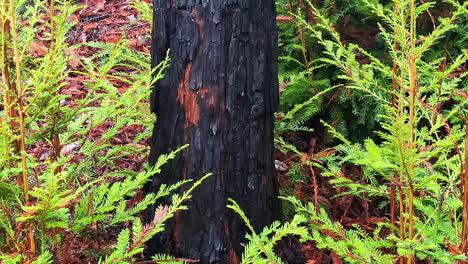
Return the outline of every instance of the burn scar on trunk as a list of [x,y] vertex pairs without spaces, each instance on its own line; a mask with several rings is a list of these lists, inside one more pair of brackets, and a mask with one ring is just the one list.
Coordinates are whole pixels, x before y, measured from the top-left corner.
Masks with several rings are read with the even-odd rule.
[[192,63],[189,63],[186,67],[183,74],[182,78],[179,83],[178,88],[177,102],[182,106],[185,112],[185,116],[186,120],[196,126],[198,126],[200,111],[198,103],[197,105],[197,100],[196,91],[189,89],[190,74],[192,70]]

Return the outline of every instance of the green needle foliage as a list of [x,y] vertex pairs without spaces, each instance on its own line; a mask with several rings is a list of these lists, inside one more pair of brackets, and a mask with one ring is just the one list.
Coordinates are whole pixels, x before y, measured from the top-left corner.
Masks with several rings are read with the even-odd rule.
[[[283,114],[289,117],[279,119],[276,126],[276,130],[279,135],[292,131],[312,131],[311,127],[318,128],[310,119],[317,120],[321,117],[336,127],[340,133],[344,134],[354,142],[361,141],[367,137],[372,135],[372,131],[379,127],[377,115],[384,113],[377,100],[370,98],[363,98],[365,94],[359,91],[347,89],[339,79],[340,70],[334,65],[324,63],[320,60],[327,58],[324,53],[324,49],[317,39],[307,32],[307,27],[301,23],[307,21],[308,26],[317,27],[315,19],[309,7],[304,5],[304,1],[296,0],[282,0],[276,1],[279,14],[290,18],[289,22],[279,24],[279,77],[281,90],[280,111],[279,117]],[[346,27],[358,24],[366,29],[368,21],[357,23],[361,17],[365,18],[373,15],[363,5],[359,0],[343,1],[339,0],[333,1],[326,0],[317,4],[317,8],[333,23],[337,23],[344,26],[343,31],[347,31]],[[382,55],[382,47],[375,45],[374,49]],[[325,92],[311,101],[311,97],[321,92]],[[375,24],[375,15],[371,21]],[[318,129],[315,134],[320,133]],[[367,30],[372,32],[372,28]],[[348,23],[349,19],[353,20]]]
[[[82,7],[65,0],[45,1],[39,0],[25,1],[0,1],[0,67],[1,71],[0,100],[0,262],[9,264],[20,263],[44,264],[70,260],[72,253],[80,258],[85,257],[94,263],[134,263],[136,258],[141,256],[146,241],[163,230],[165,221],[173,216],[176,211],[186,209],[182,202],[190,198],[190,193],[203,179],[197,182],[183,195],[172,195],[174,190],[187,181],[170,186],[162,185],[160,191],[137,200],[136,194],[152,176],[158,173],[165,162],[173,158],[180,149],[160,157],[155,166],[138,169],[125,169],[118,161],[124,159],[145,160],[149,151],[141,142],[150,135],[155,118],[149,111],[148,99],[154,83],[162,77],[162,72],[168,64],[167,59],[152,70],[148,54],[131,50],[124,33],[117,44],[93,42],[76,45],[70,45],[67,37],[76,24],[71,15]],[[142,211],[162,197],[171,195],[173,203],[159,206],[153,221],[145,226],[138,217]],[[123,143],[114,140],[127,128],[140,127],[143,132]],[[64,92],[71,86],[69,76],[76,76],[83,80],[82,87],[76,87],[70,92]],[[78,51],[84,45],[97,51],[89,57],[77,57]],[[150,9],[143,2],[135,1],[135,6],[145,11],[143,18],[149,19]],[[92,249],[93,244],[101,245],[103,238],[115,242],[114,246],[108,242],[102,248]],[[116,82],[124,83],[126,89],[120,90],[115,86]],[[82,97],[71,97],[81,89],[85,90]],[[131,70],[131,74],[121,71],[125,67]],[[159,256],[164,260],[168,256]]]
[[[459,97],[449,106],[442,105],[467,88],[463,80],[466,73],[457,78],[451,74],[468,60],[468,54],[466,50],[450,61],[450,66],[440,70],[439,65],[444,58],[435,58],[425,55],[436,42],[448,32],[456,27],[455,22],[466,14],[466,3],[454,11],[451,17],[439,19],[438,25],[430,34],[422,36],[416,33],[416,18],[435,3],[418,5],[413,1],[403,1],[396,3],[394,10],[369,1],[362,1],[382,19],[381,34],[385,40],[394,64],[393,68],[354,44],[344,45],[329,20],[312,7],[319,21],[319,29],[308,27],[324,47],[329,58],[321,60],[341,68],[343,74],[339,77],[349,83],[347,87],[362,91],[382,102],[386,110],[381,123],[384,131],[377,133],[384,142],[377,144],[368,138],[363,146],[352,144],[330,126],[331,132],[345,144],[336,148],[342,155],[337,155],[328,161],[327,175],[336,178],[332,182],[339,186],[349,187],[348,193],[358,195],[362,193],[372,196],[390,196],[396,186],[400,186],[395,198],[389,197],[393,208],[399,202],[399,214],[392,215],[395,227],[391,235],[384,238],[397,244],[397,257],[409,263],[414,259],[430,259],[439,263],[450,263],[456,259],[465,259],[465,254],[455,255],[445,249],[449,245],[463,245],[466,240],[465,226],[466,216],[459,214],[467,204],[460,201],[461,194],[466,191],[458,188],[463,171],[464,162],[462,149],[464,137],[467,98]],[[362,168],[362,175],[366,181],[366,185],[344,177],[339,167],[345,163],[350,163]],[[361,66],[356,60],[356,52],[366,55],[372,63]],[[378,82],[377,75],[386,76],[387,83]],[[416,191],[425,194],[416,195]]]
[[[312,104],[307,104],[306,111],[296,112],[296,119],[278,120],[277,131],[281,134],[287,131],[302,130],[310,131],[312,125],[316,130],[316,134],[321,131],[316,124],[309,121],[323,119],[353,142],[361,142],[368,137],[378,139],[373,132],[380,129],[381,115],[385,115],[386,111],[379,99],[367,96],[367,92],[361,90],[349,89],[348,84],[343,82],[339,64],[326,62],[330,57],[326,55],[327,49],[314,34],[309,33],[311,28],[323,32],[326,36],[327,31],[322,31],[314,13],[304,1],[298,0],[281,0],[276,2],[279,15],[291,17],[288,22],[279,24],[279,73],[281,91],[280,112],[285,114],[297,105],[305,102],[315,94],[336,85],[336,89],[324,94]],[[347,45],[352,43],[367,51],[363,53],[359,50],[354,51],[354,61],[359,64],[372,64],[370,58],[364,54],[369,53],[391,67],[392,59],[385,45],[385,36],[378,32],[380,17],[361,0],[328,0],[326,1],[312,1],[320,14],[336,27],[335,33],[339,33],[340,42]],[[448,62],[456,57],[466,48],[466,14],[461,14],[458,19],[454,20],[451,31],[445,32],[443,40],[432,43],[431,49],[426,51],[424,56],[431,59],[440,58],[448,58],[441,65]],[[430,34],[438,22],[438,17],[450,14],[452,10],[451,4],[445,1],[435,1],[418,11],[418,29],[421,36]],[[388,81],[388,75],[379,71],[373,71],[374,79],[381,85],[391,85]],[[393,11],[393,2],[386,0],[369,1],[373,4],[380,4],[389,11]],[[453,74],[461,74],[462,71]]]
[[234,200],[230,199],[231,204],[227,206],[240,215],[243,220],[252,234],[247,234],[246,237],[249,242],[247,244],[243,253],[241,263],[246,264],[250,263],[255,264],[278,264],[283,263],[280,258],[276,256],[273,250],[274,245],[283,238],[290,235],[296,235],[301,237],[301,241],[305,241],[311,238],[310,237],[306,228],[300,225],[306,222],[307,219],[301,215],[296,215],[291,222],[289,222],[282,224],[277,221],[275,222],[269,227],[264,228],[260,234],[257,234],[251,224],[248,218],[237,203]]
[[[452,263],[467,259],[468,216],[467,149],[468,98],[467,94],[466,71],[461,70],[468,60],[467,47],[459,46],[448,52],[437,52],[444,41],[460,30],[459,25],[466,24],[468,3],[448,1],[444,4],[452,4],[450,16],[436,18],[433,30],[421,29],[416,22],[439,3],[433,2],[420,3],[413,0],[392,1],[383,5],[380,1],[360,0],[361,10],[366,9],[369,16],[378,17],[379,35],[385,47],[386,59],[356,44],[344,42],[340,34],[335,28],[335,19],[327,16],[327,10],[307,2],[307,9],[312,13],[316,23],[312,25],[303,14],[294,15],[303,30],[316,40],[323,50],[324,55],[316,60],[320,67],[333,67],[339,71],[336,77],[342,87],[358,93],[363,101],[372,100],[382,113],[373,120],[379,120],[380,131],[360,144],[348,139],[338,127],[323,123],[341,144],[332,149],[336,152],[315,162],[311,160],[305,162],[320,169],[335,187],[345,190],[337,196],[352,195],[359,199],[383,201],[380,208],[386,212],[387,218],[377,224],[372,233],[358,223],[349,228],[332,221],[326,212],[326,205],[309,203],[305,205],[296,199],[289,197],[284,199],[292,204],[299,219],[306,219],[308,234],[300,234],[301,238],[314,241],[317,247],[334,251],[345,263],[415,263],[419,261],[430,263]],[[279,263],[262,244],[283,229],[279,225],[267,230],[267,238],[262,238],[251,229],[250,243],[259,246],[246,248],[246,255],[250,256],[252,251],[263,258],[267,257]],[[346,175],[343,170],[344,165],[357,167],[360,175]],[[276,139],[282,148],[301,154],[281,139]],[[370,63],[361,63],[357,57],[366,57]],[[247,219],[237,207],[236,212]],[[463,33],[457,39],[465,39]]]

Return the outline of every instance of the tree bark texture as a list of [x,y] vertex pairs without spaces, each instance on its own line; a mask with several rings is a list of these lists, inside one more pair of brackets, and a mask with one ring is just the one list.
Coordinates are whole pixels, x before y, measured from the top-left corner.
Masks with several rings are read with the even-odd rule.
[[[212,176],[197,188],[188,204],[189,210],[178,213],[166,227],[166,231],[148,243],[148,254],[164,252],[206,263],[238,263],[242,249],[241,244],[247,231],[241,219],[227,208],[227,198],[232,198],[238,202],[258,230],[278,219],[280,214],[273,160],[273,115],[278,105],[277,60],[277,35],[274,0],[154,0],[154,21],[152,55],[154,66],[166,57],[166,50],[170,49],[170,66],[156,86],[152,98],[152,110],[158,115],[153,134],[150,163],[154,164],[159,155],[169,152],[185,144],[191,145],[162,168],[162,173],[156,176],[146,187],[147,192],[155,192],[162,183],[170,184],[186,179],[199,179],[206,174],[212,172]],[[147,221],[153,218],[155,206],[147,210]]]

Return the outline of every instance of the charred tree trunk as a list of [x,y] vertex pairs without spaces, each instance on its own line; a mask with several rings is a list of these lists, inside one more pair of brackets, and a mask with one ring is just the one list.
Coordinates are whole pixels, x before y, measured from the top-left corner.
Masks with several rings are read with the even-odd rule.
[[[153,135],[150,162],[154,164],[158,156],[188,143],[189,147],[163,168],[162,174],[156,176],[146,187],[146,192],[155,192],[162,183],[174,183],[184,179],[199,179],[207,173],[214,173],[193,194],[188,211],[180,212],[167,227],[165,233],[148,243],[148,254],[163,252],[198,260],[202,263],[238,263],[246,230],[240,218],[226,208],[227,198],[233,198],[240,204],[257,230],[279,218],[280,213],[273,159],[273,115],[278,103],[277,68],[277,35],[274,0],[154,0],[154,22],[152,56],[154,65],[164,59],[169,48],[171,61],[164,79],[160,80],[153,94],[152,107],[158,118]],[[147,211],[147,220],[153,219],[154,207]]]

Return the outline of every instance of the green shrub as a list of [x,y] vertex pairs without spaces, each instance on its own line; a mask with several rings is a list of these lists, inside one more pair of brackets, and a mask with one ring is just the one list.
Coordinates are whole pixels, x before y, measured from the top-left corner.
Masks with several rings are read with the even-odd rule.
[[[433,1],[420,4],[413,0],[396,1],[383,7],[378,1],[362,0],[368,10],[379,18],[380,35],[392,60],[380,59],[358,45],[344,42],[331,21],[324,13],[309,2],[308,7],[313,13],[318,24],[312,25],[300,15],[294,16],[324,49],[324,56],[317,60],[341,70],[337,76],[345,88],[360,92],[364,101],[371,98],[380,104],[383,112],[379,118],[382,129],[376,133],[378,141],[368,138],[362,143],[354,143],[332,126],[325,123],[332,135],[343,143],[334,148],[335,154],[320,159],[320,163],[306,159],[305,164],[320,168],[334,186],[346,190],[338,195],[352,195],[359,199],[378,199],[386,202],[380,206],[388,209],[388,218],[378,224],[372,233],[359,224],[346,228],[330,219],[325,210],[311,203],[303,204],[295,198],[284,198],[295,206],[297,219],[306,219],[308,233],[300,233],[302,240],[314,241],[317,247],[332,250],[346,263],[393,263],[398,260],[402,263],[414,263],[419,260],[431,263],[453,263],[459,260],[466,260],[468,232],[468,168],[466,157],[468,145],[468,102],[466,79],[467,71],[459,71],[468,59],[468,50],[461,48],[456,54],[436,52],[445,35],[461,30],[459,24],[466,23],[468,2],[462,4],[449,0],[454,7],[450,17],[439,17],[433,30],[427,31],[418,30],[417,19],[437,4]],[[246,248],[246,254],[270,258],[271,250],[258,246]],[[363,171],[356,178],[343,172],[344,165],[353,165]],[[252,245],[263,245],[271,237],[263,238],[254,233],[249,238]],[[366,57],[371,63],[365,64],[359,63],[358,55]],[[269,235],[282,230],[278,225],[271,230],[265,229]]]
[[[150,55],[130,49],[124,34],[117,44],[91,42],[75,45],[69,44],[67,37],[76,24],[71,15],[82,7],[66,0],[46,1],[37,0],[29,1],[0,1],[0,60],[1,78],[0,95],[2,99],[0,105],[0,263],[51,263],[71,258],[73,254],[96,263],[132,263],[141,255],[146,241],[163,229],[164,222],[178,210],[186,209],[182,202],[190,198],[190,193],[200,182],[195,183],[192,188],[181,196],[173,195],[171,204],[159,206],[153,221],[144,226],[138,217],[142,211],[162,197],[171,195],[171,191],[187,181],[171,186],[163,185],[158,192],[140,199],[135,195],[168,159],[174,158],[178,150],[170,154],[161,156],[154,167],[128,168],[120,163],[123,158],[131,160],[145,160],[149,150],[142,143],[150,134],[155,118],[149,111],[148,99],[153,84],[162,77],[162,71],[167,65],[167,60],[151,70]],[[117,140],[122,131],[135,127],[142,131],[139,135],[122,141]],[[96,51],[91,57],[77,57],[78,50],[85,45]],[[68,81],[70,76],[77,76],[83,80],[82,86],[72,86]],[[119,89],[113,84],[117,81],[124,84],[125,89]],[[124,66],[133,70],[128,74],[121,71]],[[134,3],[140,8],[150,8],[139,2]],[[109,240],[101,247],[105,238]]]

